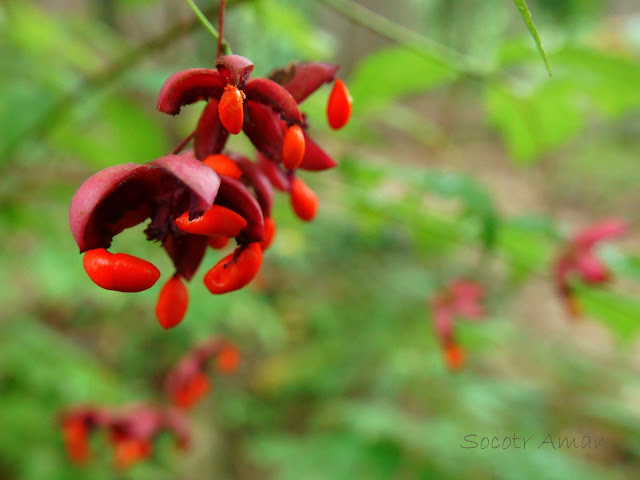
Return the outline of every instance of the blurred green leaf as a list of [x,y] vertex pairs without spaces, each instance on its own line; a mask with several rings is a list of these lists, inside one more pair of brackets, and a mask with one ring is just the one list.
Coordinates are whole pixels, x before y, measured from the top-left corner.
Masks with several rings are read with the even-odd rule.
[[362,115],[367,109],[376,107],[381,108],[388,103],[409,95],[422,93],[452,81],[457,77],[454,69],[443,65],[436,55],[432,60],[407,48],[399,47],[389,47],[370,54],[358,63],[349,81],[349,88],[354,101],[354,115]]
[[259,17],[266,31],[270,35],[276,36],[288,42],[308,61],[326,59],[330,53],[332,40],[330,36],[323,36],[321,32],[315,30],[304,15],[300,13],[298,5],[293,6],[279,0],[260,0],[254,3]]
[[93,166],[103,168],[111,165],[130,162],[143,163],[167,153],[170,150],[166,136],[149,110],[141,107],[132,100],[112,95],[102,101],[97,112],[89,112],[79,113],[73,121],[59,126],[51,134],[51,142],[59,148],[79,156]]
[[496,238],[499,225],[499,218],[492,199],[488,191],[472,177],[445,172],[438,172],[430,171],[424,177],[424,184],[428,190],[445,198],[460,198],[468,214],[479,218],[482,224],[480,238],[485,248],[492,249],[495,245]]
[[618,293],[595,287],[591,287],[581,284],[576,284],[574,288],[577,295],[586,312],[591,316],[603,322],[615,332],[621,340],[629,341],[634,339],[640,327],[640,304],[637,300]]

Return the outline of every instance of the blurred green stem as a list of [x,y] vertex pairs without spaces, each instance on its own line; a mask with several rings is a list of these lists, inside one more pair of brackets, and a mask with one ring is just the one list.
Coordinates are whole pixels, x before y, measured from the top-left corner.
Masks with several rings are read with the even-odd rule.
[[[173,44],[175,40],[191,33],[200,25],[200,21],[197,17],[185,21],[179,21],[158,35],[150,38],[143,43],[129,50],[113,61],[109,67],[92,75],[87,76],[59,97],[57,101],[37,119],[25,129],[23,133],[12,142],[7,144],[3,153],[7,158],[29,140],[31,143],[34,139],[45,135],[78,104],[89,94],[106,87],[116,80],[128,70],[147,58],[151,54],[162,50]],[[216,15],[219,7],[215,6],[205,11],[205,15]],[[244,3],[250,0],[229,0],[229,7]],[[10,159],[3,163],[6,168],[12,163]]]
[[361,5],[348,0],[318,0],[318,3],[323,4],[344,17],[400,45],[404,46],[465,76],[476,78],[479,74],[469,67],[470,61],[463,55],[427,37],[408,29]]
[[[186,0],[187,3],[193,11],[196,16],[203,25],[211,34],[218,43],[219,48],[218,55],[219,57],[221,48],[227,55],[232,53],[228,44],[221,39],[221,35],[209,21],[206,16],[192,0]],[[224,2],[221,1],[217,11],[221,19],[223,18]],[[222,22],[220,30],[222,33]]]

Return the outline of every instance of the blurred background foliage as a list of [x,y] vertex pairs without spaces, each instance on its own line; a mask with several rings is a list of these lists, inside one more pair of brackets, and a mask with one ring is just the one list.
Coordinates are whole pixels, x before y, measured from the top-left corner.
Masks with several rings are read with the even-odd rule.
[[[640,319],[639,183],[640,179],[640,10],[633,0],[530,0],[529,4],[554,71],[550,79],[517,10],[511,1],[432,0],[360,1],[229,0],[225,33],[233,51],[253,59],[257,76],[296,59],[337,62],[355,100],[352,124],[330,136],[323,117],[328,88],[304,103],[315,135],[340,164],[333,172],[302,175],[322,198],[319,215],[311,225],[298,223],[282,196],[275,206],[280,229],[259,278],[244,291],[212,298],[201,283],[204,268],[190,285],[191,306],[182,326],[166,333],[157,324],[152,311],[162,281],[145,293],[128,295],[100,290],[86,278],[66,219],[72,193],[91,173],[113,164],[148,161],[171,150],[192,128],[201,108],[194,106],[175,119],[155,112],[155,97],[164,80],[176,70],[213,64],[216,46],[183,2],[151,0],[5,0],[0,3],[0,301],[0,478],[25,480],[142,478],[291,479],[634,479],[640,477],[640,351],[637,336]],[[105,439],[95,439],[96,456],[87,468],[72,467],[65,458],[57,422],[60,409],[81,402],[116,406],[145,401],[162,403],[161,384],[167,369],[196,342],[215,334],[227,335],[246,355],[239,375],[215,381],[214,394],[194,412],[194,446],[186,456],[175,452],[169,441],[160,443],[152,460],[123,473],[113,471]],[[628,219],[634,230],[621,242],[600,251],[616,278],[605,290],[579,286],[587,317],[569,323],[551,282],[550,265],[568,232],[610,215]],[[458,325],[457,330],[469,355],[467,369],[453,376],[444,368],[426,302],[445,282],[462,275],[488,286],[490,316],[484,323]],[[150,258],[168,278],[172,269],[159,248],[144,241],[141,227],[118,236],[114,249]],[[461,449],[464,435],[513,436],[534,438],[526,450]],[[536,448],[546,435],[605,438],[599,449]],[[198,2],[215,24],[216,1]],[[234,137],[231,147],[250,152],[248,141]],[[204,265],[212,265],[220,254],[210,251]],[[378,14],[364,15],[358,4]]]

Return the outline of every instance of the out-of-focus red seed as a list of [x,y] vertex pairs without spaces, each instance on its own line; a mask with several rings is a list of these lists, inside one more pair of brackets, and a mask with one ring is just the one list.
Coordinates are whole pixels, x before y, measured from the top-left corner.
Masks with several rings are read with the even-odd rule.
[[264,253],[272,242],[276,232],[276,226],[275,222],[272,217],[268,217],[264,219],[264,235],[265,239],[261,242],[259,242],[260,247]]
[[105,249],[100,248],[87,251],[83,258],[83,265],[86,272],[93,282],[104,289],[125,292],[140,292],[153,286],[160,277],[160,272],[154,265],[149,262],[134,256],[122,253],[112,254]]
[[161,326],[166,329],[172,328],[176,326],[181,322],[185,315],[187,310],[189,299],[188,290],[178,274],[176,274],[168,280],[160,291],[156,307],[156,316]]
[[444,355],[446,364],[449,369],[453,371],[458,371],[464,366],[465,360],[465,356],[464,352],[460,346],[456,344],[452,343],[444,346]]
[[130,438],[125,438],[117,441],[114,447],[114,462],[117,469],[124,470],[128,468],[135,463],[148,458],[152,452],[152,446],[150,442],[146,440]]
[[240,289],[250,283],[259,271],[262,260],[262,251],[260,247],[257,243],[252,243],[245,247],[240,246],[231,254],[222,259],[211,269],[207,273],[204,278],[204,284],[212,294],[222,294]]
[[221,122],[230,134],[238,134],[242,129],[244,118],[243,106],[244,94],[235,86],[231,85],[227,85],[218,105],[218,111]]
[[187,233],[210,236],[236,237],[247,225],[247,221],[241,216],[228,208],[217,205],[214,205],[201,216],[189,221],[189,212],[185,212],[179,217],[175,221],[179,229]]
[[570,292],[565,295],[565,302],[567,310],[570,316],[574,319],[578,319],[582,315],[583,311],[582,307],[579,300],[575,294]]
[[76,420],[66,421],[63,427],[63,434],[67,453],[72,462],[79,464],[83,464],[89,459],[90,455],[88,440],[88,433],[86,425],[81,421]]
[[337,79],[334,85],[329,98],[327,108],[327,116],[330,127],[334,129],[339,129],[348,123],[351,115],[352,107],[352,99],[346,86],[340,79]]
[[209,246],[214,249],[222,249],[226,247],[229,242],[229,237],[211,236],[213,237],[209,237],[208,242]]
[[311,221],[315,216],[318,208],[319,202],[317,195],[300,179],[296,178],[291,182],[290,196],[291,204],[294,211],[299,218],[305,221]]
[[225,175],[238,181],[242,175],[242,171],[230,157],[222,154],[217,154],[215,155],[211,155],[204,159],[203,163],[211,168],[220,175]]
[[298,167],[301,163],[303,159],[305,151],[305,138],[301,127],[294,124],[287,128],[284,136],[282,150],[282,163],[284,167],[289,170],[292,170]]
[[216,367],[219,373],[224,374],[231,374],[236,371],[240,361],[241,355],[240,351],[232,345],[226,345],[221,348],[218,354],[215,361]]
[[208,377],[203,373],[199,372],[193,376],[183,384],[181,388],[174,393],[173,402],[176,406],[184,410],[189,410],[210,390],[211,386]]

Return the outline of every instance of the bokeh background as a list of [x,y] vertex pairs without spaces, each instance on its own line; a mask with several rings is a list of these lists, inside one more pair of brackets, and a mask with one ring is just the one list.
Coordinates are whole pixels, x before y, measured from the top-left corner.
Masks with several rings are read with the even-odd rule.
[[[155,111],[156,94],[167,76],[180,69],[214,64],[216,45],[184,2],[147,0],[3,0],[0,7],[0,479],[318,479],[640,479],[640,244],[640,9],[634,0],[529,0],[529,4],[554,70],[551,79],[513,2],[457,0],[350,1],[229,0],[225,33],[233,51],[253,59],[257,76],[297,59],[337,62],[355,100],[352,122],[342,132],[330,132],[324,115],[328,86],[304,104],[315,137],[340,164],[333,172],[301,174],[322,200],[316,221],[304,225],[293,216],[286,197],[279,197],[274,212],[280,229],[258,279],[242,291],[213,298],[202,284],[202,275],[220,256],[212,250],[190,286],[191,306],[182,325],[165,332],[154,318],[155,298],[172,268],[159,246],[144,241],[142,225],[117,237],[113,251],[126,251],[154,261],[164,276],[153,289],[136,295],[105,291],[89,282],[68,226],[68,207],[74,191],[91,173],[114,164],[149,161],[168,152],[192,129],[202,107],[195,105],[174,119]],[[160,441],[153,459],[124,472],[114,471],[106,439],[94,439],[95,458],[85,467],[72,466],[65,456],[57,415],[67,406],[86,403],[118,406],[141,402],[161,403],[163,375],[196,341],[223,334],[243,350],[243,362],[237,375],[214,379],[214,392],[192,413],[194,437],[190,452],[176,452],[169,438]],[[608,216],[628,220],[631,233],[599,250],[614,275],[604,288],[577,287],[587,314],[571,323],[553,287],[550,265],[570,232]],[[427,301],[443,284],[462,275],[487,285],[489,314],[483,322],[457,324],[457,333],[468,354],[466,369],[453,375],[445,369]],[[462,449],[464,435],[532,437],[525,450]],[[547,436],[604,439],[598,448],[536,448]],[[215,24],[217,1],[198,2]],[[231,147],[250,153],[249,143],[234,137]]]

